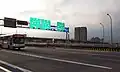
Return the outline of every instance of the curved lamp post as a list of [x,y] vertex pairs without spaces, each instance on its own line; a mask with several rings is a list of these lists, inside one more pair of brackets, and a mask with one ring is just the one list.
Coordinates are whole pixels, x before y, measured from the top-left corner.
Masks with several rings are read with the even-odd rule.
[[111,30],[111,45],[113,45],[113,39],[112,28],[112,18],[110,14],[108,14],[106,15],[110,18]]

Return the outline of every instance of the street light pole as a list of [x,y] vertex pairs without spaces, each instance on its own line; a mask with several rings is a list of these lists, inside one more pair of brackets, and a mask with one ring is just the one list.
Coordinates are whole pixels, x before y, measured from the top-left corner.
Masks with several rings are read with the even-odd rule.
[[103,32],[102,36],[103,34],[103,40],[102,43],[104,48],[104,26],[101,22],[100,25],[102,26],[103,30],[102,34]]
[[110,14],[107,14],[110,19],[111,27],[111,44],[113,47],[113,39],[112,28],[112,18]]
[[104,42],[104,26],[101,22],[100,24],[103,28],[103,44]]

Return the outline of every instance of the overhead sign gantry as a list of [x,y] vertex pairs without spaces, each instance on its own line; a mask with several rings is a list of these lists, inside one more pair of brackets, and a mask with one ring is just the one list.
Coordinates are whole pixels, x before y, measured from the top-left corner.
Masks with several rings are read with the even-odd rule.
[[64,32],[69,33],[69,27],[65,27],[65,23],[61,22],[56,22],[56,25],[52,26],[54,25],[52,25],[50,20],[42,19],[31,17],[30,16],[30,21],[28,22],[29,21],[18,20],[14,18],[4,17],[4,19],[0,19],[4,21],[4,27],[18,28],[17,27],[16,25],[25,25],[30,27],[22,27],[25,28],[36,29],[45,30],[56,31],[60,32]]

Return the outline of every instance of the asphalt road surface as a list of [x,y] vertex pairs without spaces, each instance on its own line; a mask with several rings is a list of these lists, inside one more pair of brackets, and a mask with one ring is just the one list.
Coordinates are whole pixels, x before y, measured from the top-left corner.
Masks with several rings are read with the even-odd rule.
[[5,69],[0,69],[1,70],[4,72],[6,71],[4,70],[9,70],[11,72],[120,72],[120,53],[116,52],[97,52],[86,50],[69,49],[57,48],[56,49],[50,48],[44,48],[30,47],[26,47],[26,48],[20,51],[16,50],[10,50],[4,49],[0,50],[0,66],[4,68]]

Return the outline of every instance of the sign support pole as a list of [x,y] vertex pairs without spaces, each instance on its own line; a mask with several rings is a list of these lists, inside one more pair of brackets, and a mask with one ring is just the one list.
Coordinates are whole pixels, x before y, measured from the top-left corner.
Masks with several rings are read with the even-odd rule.
[[66,32],[66,39],[65,44],[65,48],[67,48],[68,42],[68,32]]

